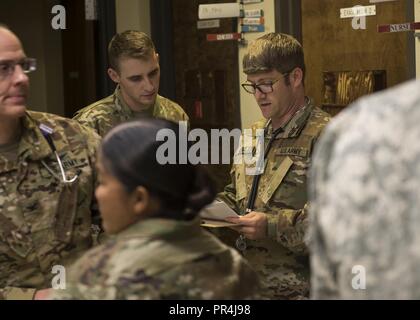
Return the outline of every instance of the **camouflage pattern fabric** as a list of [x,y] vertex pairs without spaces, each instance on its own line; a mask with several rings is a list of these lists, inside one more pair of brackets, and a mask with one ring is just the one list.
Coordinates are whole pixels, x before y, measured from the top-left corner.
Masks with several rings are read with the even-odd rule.
[[[35,291],[26,289],[38,289],[51,287],[52,267],[57,264],[64,265],[75,259],[83,251],[87,250],[92,245],[91,224],[91,208],[96,178],[94,170],[95,154],[100,138],[93,130],[83,127],[75,121],[44,113],[28,112],[22,120],[23,128],[18,151],[18,158],[16,162],[10,162],[0,154],[0,298],[23,297],[25,292],[30,299]],[[62,182],[61,172],[54,154],[39,128],[42,123],[54,130],[51,136],[62,161],[67,177],[72,179],[76,174],[80,177],[73,183],[66,184]]]
[[187,222],[164,219],[151,218],[138,222],[118,234],[112,239],[88,252],[74,264],[68,273],[67,286],[66,290],[55,290],[52,299],[242,299],[253,298],[258,295],[258,281],[256,275],[241,256],[235,251],[224,245],[213,236],[201,228],[199,219]]
[[310,233],[312,298],[319,299],[420,299],[420,278],[418,274],[420,267],[420,140],[420,82],[411,81],[390,90],[361,99],[338,115],[327,128],[315,151],[310,189],[311,207]]
[[[268,235],[266,239],[256,241],[247,239],[247,249],[243,254],[259,275],[262,282],[264,298],[273,299],[301,299],[309,296],[309,260],[307,248],[304,238],[307,228],[307,211],[305,207],[307,200],[307,171],[310,164],[313,145],[330,118],[328,114],[318,108],[314,108],[308,98],[305,106],[297,112],[284,127],[284,131],[277,136],[266,159],[267,164],[260,180],[254,211],[266,213],[268,221]],[[246,163],[232,166],[231,175],[232,181],[218,197],[240,214],[245,214],[254,175],[246,175]],[[226,228],[214,232],[227,244],[234,246],[239,233]],[[265,128],[268,121],[264,120],[256,123],[252,128],[253,130]],[[272,135],[272,128],[269,124],[265,136],[265,146]]]
[[[82,124],[92,128],[102,137],[115,126],[123,122],[134,120],[137,116],[122,99],[119,87],[118,86],[113,94],[80,110],[75,114],[74,119],[75,120]],[[189,119],[182,107],[170,100],[158,95],[157,96],[154,106],[141,115],[166,119],[176,122],[183,121],[188,121]]]

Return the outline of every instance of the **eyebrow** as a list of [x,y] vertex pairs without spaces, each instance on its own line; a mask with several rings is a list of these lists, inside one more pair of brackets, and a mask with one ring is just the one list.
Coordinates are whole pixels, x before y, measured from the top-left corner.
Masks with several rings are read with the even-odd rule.
[[254,85],[267,83],[268,82],[272,82],[276,80],[274,79],[261,79],[259,80],[255,81],[257,82],[253,82],[249,80],[246,81],[250,84],[254,84]]
[[[144,78],[144,75],[139,75],[135,74],[137,75],[132,75],[127,77],[127,79],[135,78],[139,77],[137,78]],[[150,75],[159,71],[159,67],[157,67],[151,71],[147,73],[147,76],[151,76]]]
[[14,63],[15,61],[16,60],[12,60],[8,59],[9,60],[0,60],[0,64]]

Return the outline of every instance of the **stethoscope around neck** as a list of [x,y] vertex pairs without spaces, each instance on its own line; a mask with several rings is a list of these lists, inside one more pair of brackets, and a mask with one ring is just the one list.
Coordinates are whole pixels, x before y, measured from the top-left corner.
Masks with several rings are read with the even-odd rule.
[[[78,179],[78,175],[76,174],[73,178],[69,179],[67,177],[61,160],[60,156],[59,156],[52,138],[51,135],[53,133],[53,129],[43,124],[42,123],[39,127],[39,128],[42,134],[48,143],[56,158],[61,172],[61,179],[64,184],[70,184],[74,182]],[[55,177],[60,180],[60,179],[56,173],[42,160],[41,162],[46,169]]]

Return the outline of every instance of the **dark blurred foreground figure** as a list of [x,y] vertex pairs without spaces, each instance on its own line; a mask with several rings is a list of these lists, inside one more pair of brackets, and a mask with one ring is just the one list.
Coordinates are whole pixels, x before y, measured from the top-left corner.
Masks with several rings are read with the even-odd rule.
[[163,119],[143,119],[118,126],[105,137],[99,155],[98,169],[99,173],[99,185],[96,191],[105,231],[113,236],[108,242],[88,252],[69,269],[66,290],[56,290],[52,297],[66,299],[235,299],[254,298],[258,285],[256,276],[242,257],[234,250],[224,245],[216,238],[200,227],[199,211],[214,199],[215,193],[208,177],[200,168],[189,164],[170,164],[162,165],[158,162],[160,149],[165,142],[157,140],[157,134],[161,129],[171,130],[179,140],[178,125]]
[[420,299],[420,146],[419,142],[420,132],[420,82],[413,81],[387,91],[360,100],[333,120],[326,130],[315,152],[311,184],[311,285],[312,298],[319,299]]

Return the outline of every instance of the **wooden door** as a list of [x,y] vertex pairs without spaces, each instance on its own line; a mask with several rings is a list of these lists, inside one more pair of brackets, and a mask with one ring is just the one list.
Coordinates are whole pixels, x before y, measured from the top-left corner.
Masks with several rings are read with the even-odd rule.
[[[239,93],[238,56],[238,41],[226,41],[208,42],[206,37],[207,33],[228,33],[237,31],[237,19],[220,19],[220,27],[208,29],[197,29],[199,4],[212,3],[225,3],[225,0],[173,0],[172,5],[173,35],[173,49],[175,70],[176,100],[187,112],[191,120],[191,128],[202,128],[208,132],[212,129],[224,128],[231,129],[240,127]],[[228,182],[230,165],[212,165],[208,167],[215,179],[219,190]]]
[[376,15],[366,17],[366,29],[353,29],[352,24],[352,18],[340,19],[340,9],[361,5],[365,6],[372,5],[368,0],[301,0],[302,28],[302,40],[305,53],[307,72],[305,81],[307,94],[315,99],[315,104],[320,105],[323,101],[323,71],[352,71],[385,70],[387,87],[393,86],[409,79],[414,73],[414,65],[412,60],[414,39],[413,32],[389,33],[377,33],[377,25],[384,24],[411,22],[413,18],[411,14],[413,5],[412,1],[400,0],[390,2],[376,3]]

